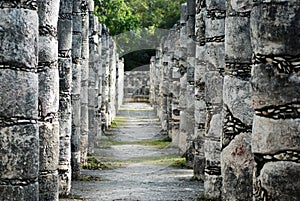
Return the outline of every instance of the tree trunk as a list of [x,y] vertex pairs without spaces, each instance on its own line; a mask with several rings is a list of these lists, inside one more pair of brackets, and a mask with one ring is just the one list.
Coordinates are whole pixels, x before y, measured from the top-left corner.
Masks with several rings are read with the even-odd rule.
[[58,20],[59,4],[59,0],[40,0],[38,3],[39,25],[39,65],[38,69],[39,75],[39,124],[40,146],[40,165],[39,180],[40,200],[58,200],[58,175],[59,145],[59,125],[58,118],[59,96],[59,83],[58,60],[57,24]]
[[38,44],[38,18],[36,1],[32,1],[28,4],[23,2],[16,3],[11,1],[3,0],[0,3],[0,80],[0,137],[0,195],[1,199],[10,200],[30,200],[35,201],[39,200],[38,194],[39,190],[38,180],[39,166],[39,140],[37,120],[38,116],[38,76],[37,72]]

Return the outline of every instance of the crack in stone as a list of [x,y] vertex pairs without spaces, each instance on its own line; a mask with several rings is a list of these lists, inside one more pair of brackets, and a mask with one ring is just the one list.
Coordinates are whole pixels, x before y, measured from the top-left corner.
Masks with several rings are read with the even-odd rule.
[[251,133],[252,131],[252,125],[247,125],[244,123],[239,119],[233,116],[232,112],[230,110],[227,105],[225,105],[224,110],[225,115],[223,125],[223,133],[222,146],[222,150],[228,146],[235,137],[236,136],[244,132],[245,133]]
[[263,63],[264,64],[269,63],[273,65],[279,73],[290,74],[294,72],[297,73],[300,71],[300,55],[295,56],[287,55],[264,55],[257,53],[259,54],[253,54],[252,61],[253,64],[259,64]]
[[293,102],[291,103],[290,103],[282,105],[275,105],[263,107],[264,108],[255,109],[255,115],[268,118],[277,119],[295,119],[300,118],[300,102]]

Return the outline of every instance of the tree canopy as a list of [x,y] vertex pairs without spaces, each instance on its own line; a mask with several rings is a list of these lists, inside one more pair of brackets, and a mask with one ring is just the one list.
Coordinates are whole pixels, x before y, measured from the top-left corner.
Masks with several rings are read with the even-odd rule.
[[105,24],[110,30],[110,35],[117,35],[129,31],[141,28],[157,28],[168,29],[172,27],[176,22],[179,18],[180,14],[180,4],[187,0],[126,0],[95,0],[95,14],[99,17],[99,22]]
[[[118,53],[125,58],[125,70],[130,70],[136,67],[146,65],[144,64],[149,64],[151,56],[155,56],[155,51],[153,51],[160,40],[161,36],[179,20],[180,16],[180,4],[186,2],[186,0],[95,0],[95,14],[99,17],[99,22],[106,25],[109,29],[110,35],[114,36],[117,43]],[[149,47],[149,43],[151,43],[153,47]]]

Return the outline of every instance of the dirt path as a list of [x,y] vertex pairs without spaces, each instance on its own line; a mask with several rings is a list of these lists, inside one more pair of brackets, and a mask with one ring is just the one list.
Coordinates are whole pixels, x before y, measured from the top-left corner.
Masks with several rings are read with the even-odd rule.
[[[149,105],[140,103],[132,103],[122,106],[118,116],[113,124],[113,128],[106,132],[101,138],[93,156],[94,163],[87,167],[94,170],[84,169],[82,172],[83,178],[79,181],[73,181],[72,194],[73,199],[59,199],[63,201],[79,200],[98,201],[103,200],[107,201],[112,200],[132,200],[149,201],[153,200],[160,201],[187,200],[199,200],[203,190],[203,183],[196,181],[192,181],[192,170],[177,167],[183,165],[183,159],[177,155],[177,149],[170,147],[167,139],[160,132],[159,122]],[[102,168],[100,170],[94,167],[98,165]]]

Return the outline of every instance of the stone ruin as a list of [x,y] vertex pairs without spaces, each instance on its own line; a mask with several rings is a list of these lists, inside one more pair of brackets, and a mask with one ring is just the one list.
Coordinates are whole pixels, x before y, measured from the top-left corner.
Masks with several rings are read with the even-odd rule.
[[80,165],[86,162],[88,153],[93,154],[95,140],[100,137],[102,129],[110,126],[123,99],[124,64],[116,52],[116,44],[94,15],[94,0],[1,0],[0,5],[0,79],[0,136],[0,194],[1,200],[59,200],[59,195],[69,195],[71,187],[71,180],[77,178],[80,174]]
[[[298,0],[189,0],[181,6],[181,19],[169,32],[157,49],[156,56],[151,59],[149,78],[141,83],[137,72],[126,73],[125,86],[125,96],[133,92],[132,87],[140,86],[137,95],[150,93],[148,97],[161,121],[162,128],[172,139],[173,145],[179,147],[181,154],[186,157],[188,165],[193,168],[195,177],[204,182],[205,196],[225,200],[284,200],[288,201],[300,199],[300,159],[300,72],[300,4]],[[94,12],[94,0],[1,0],[0,5],[0,105],[0,197],[6,200],[58,200],[59,195],[69,195],[71,186],[71,180],[80,177],[80,165],[86,163],[88,153],[94,153],[94,143],[101,135],[102,130],[110,126],[123,100],[124,72],[124,61],[118,57],[115,43],[104,24],[99,24]]]
[[186,157],[187,164],[193,167],[195,177],[204,181],[205,194],[207,197],[231,201],[238,200],[300,200],[300,185],[299,181],[300,171],[300,77],[299,73],[300,65],[300,2],[293,0],[189,0],[181,6],[181,19],[169,32],[168,36],[162,39],[161,45],[157,49],[156,56],[151,59],[150,76],[150,100],[160,119],[162,127],[172,138],[172,143],[179,148],[182,155]]

